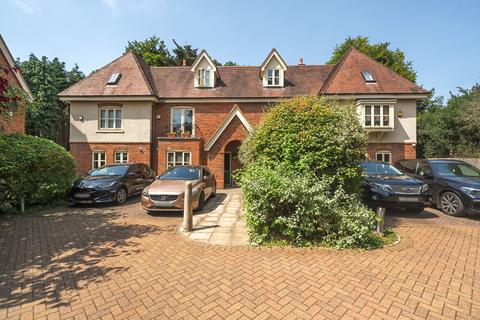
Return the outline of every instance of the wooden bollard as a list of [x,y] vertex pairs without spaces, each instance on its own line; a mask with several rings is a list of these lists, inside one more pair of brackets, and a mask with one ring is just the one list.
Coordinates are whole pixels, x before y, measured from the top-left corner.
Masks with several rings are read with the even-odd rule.
[[384,231],[384,224],[385,212],[385,208],[381,207],[377,207],[377,214],[380,220],[380,221],[377,222],[377,232],[379,233],[383,233]]
[[184,203],[184,207],[183,228],[183,232],[188,232],[192,231],[193,227],[193,220],[192,199],[192,182],[188,181],[185,185]]

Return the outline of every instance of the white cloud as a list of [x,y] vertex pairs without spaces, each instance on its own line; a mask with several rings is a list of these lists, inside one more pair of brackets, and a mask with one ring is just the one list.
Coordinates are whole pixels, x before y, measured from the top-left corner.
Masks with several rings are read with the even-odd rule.
[[36,10],[34,6],[32,1],[28,0],[14,0],[14,4],[27,14],[31,14],[35,13]]

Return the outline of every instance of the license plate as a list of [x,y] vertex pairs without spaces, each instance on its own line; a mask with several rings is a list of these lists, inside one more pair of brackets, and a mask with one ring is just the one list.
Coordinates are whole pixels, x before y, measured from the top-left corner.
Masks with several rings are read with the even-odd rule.
[[76,193],[75,196],[75,198],[78,198],[85,199],[90,197],[90,194],[86,193]]
[[399,201],[402,202],[419,202],[419,198],[417,197],[399,197]]

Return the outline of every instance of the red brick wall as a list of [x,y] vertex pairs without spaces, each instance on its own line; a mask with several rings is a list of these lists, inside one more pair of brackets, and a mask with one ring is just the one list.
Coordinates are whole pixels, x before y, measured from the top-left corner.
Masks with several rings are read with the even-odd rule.
[[70,143],[70,151],[76,161],[76,168],[78,173],[87,173],[92,167],[92,155],[93,151],[104,151],[106,154],[106,163],[109,164],[114,163],[114,151],[128,151],[128,159],[130,163],[143,163],[150,165],[150,143]]
[[375,160],[375,153],[379,151],[390,151],[392,155],[392,163],[402,159],[416,159],[416,150],[412,144],[410,143],[369,143],[367,147],[367,155],[370,160]]
[[191,161],[193,165],[205,164],[203,157],[203,140],[196,138],[159,138],[158,141],[157,164],[154,170],[156,170],[157,174],[160,174],[167,169],[167,155],[168,151],[191,151]]
[[[14,114],[12,118],[11,118],[6,121],[0,120],[5,129],[5,133],[25,133],[25,117],[24,113],[21,109],[20,111]],[[0,52],[0,69],[4,77],[3,68],[11,68],[2,52]],[[20,87],[17,77],[11,71],[6,77],[11,85],[14,85]]]

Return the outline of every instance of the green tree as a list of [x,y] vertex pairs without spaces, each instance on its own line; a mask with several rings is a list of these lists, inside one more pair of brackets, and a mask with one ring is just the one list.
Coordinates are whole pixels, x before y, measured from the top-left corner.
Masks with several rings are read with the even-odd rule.
[[234,62],[229,60],[229,61],[226,62],[222,65],[227,66],[238,66],[238,64]]
[[159,39],[157,36],[153,36],[142,41],[130,41],[129,40],[125,51],[132,50],[136,53],[141,56],[146,63],[152,66],[169,66],[176,65],[174,58],[170,53],[164,41]]
[[404,52],[399,49],[392,50],[389,48],[390,42],[377,43],[371,44],[368,37],[360,36],[355,37],[349,37],[340,44],[336,46],[329,61],[326,63],[333,64],[337,63],[346,52],[352,47],[353,47],[396,72],[412,82],[416,82],[416,71],[414,70],[412,61],[407,61]]
[[50,60],[44,56],[40,59],[31,53],[28,60],[19,63],[22,70],[22,74],[26,80],[32,92],[33,97],[33,101],[26,106],[26,125],[27,133],[37,136],[46,138],[64,144],[63,141],[59,141],[60,137],[65,134],[62,132],[68,124],[68,111],[67,104],[59,100],[58,93],[69,87],[85,77],[84,75],[76,64],[70,71],[66,70],[65,63],[56,58]]

